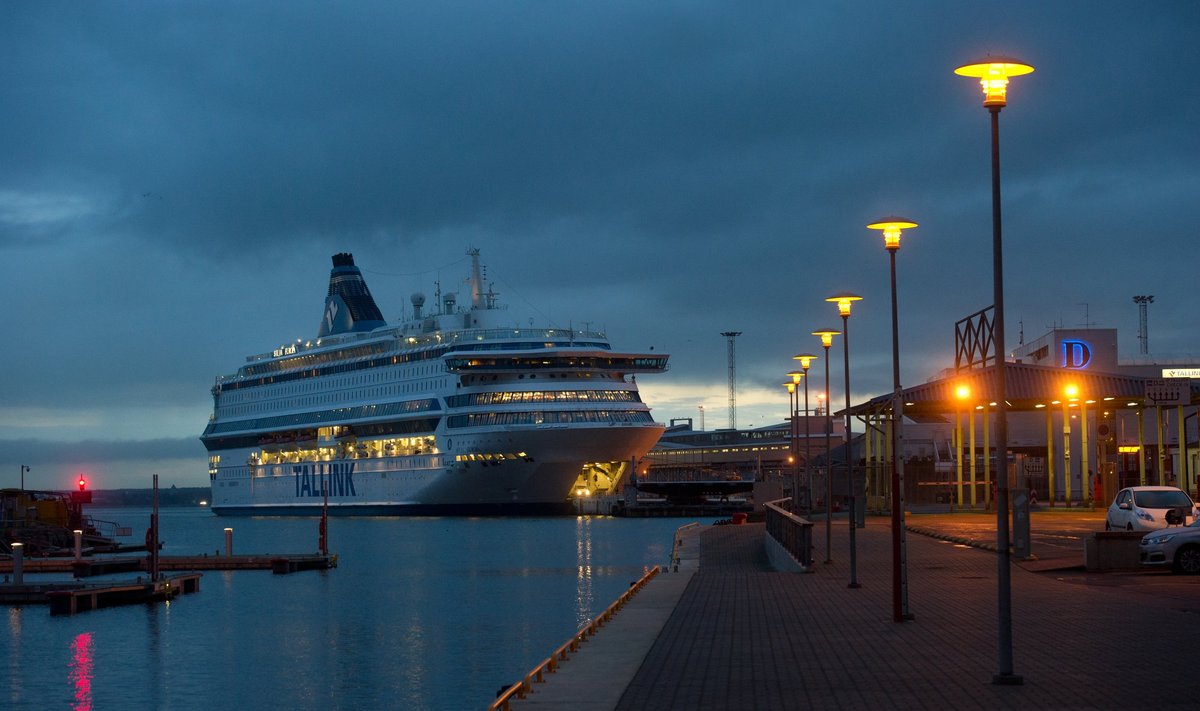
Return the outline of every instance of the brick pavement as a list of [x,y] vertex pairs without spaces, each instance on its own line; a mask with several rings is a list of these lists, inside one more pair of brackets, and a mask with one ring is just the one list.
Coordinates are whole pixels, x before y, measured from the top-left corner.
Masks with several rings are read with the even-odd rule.
[[[1101,583],[1088,576],[1039,573],[1012,568],[1014,670],[1026,683],[1009,688],[989,683],[997,670],[995,553],[919,535],[907,535],[910,606],[916,620],[901,624],[891,622],[890,531],[886,520],[873,520],[858,532],[860,589],[848,590],[848,537],[843,526],[834,526],[834,561],[810,574],[769,572],[762,554],[762,525],[710,527],[701,533],[700,566],[617,705],[617,709],[827,709],[857,707],[877,709],[1010,708],[1195,708],[1200,691],[1192,649],[1200,642],[1200,585],[1163,588]],[[823,550],[823,527],[818,526],[816,546]]]

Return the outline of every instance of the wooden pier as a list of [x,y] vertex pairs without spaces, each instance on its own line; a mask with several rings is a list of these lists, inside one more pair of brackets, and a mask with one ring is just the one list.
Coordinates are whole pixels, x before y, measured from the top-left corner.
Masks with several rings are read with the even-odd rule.
[[200,572],[167,577],[157,581],[134,581],[56,589],[43,594],[49,602],[51,615],[73,614],[105,607],[169,600],[181,593],[186,594],[199,591]]
[[[337,555],[308,554],[197,555],[193,556],[159,556],[158,563],[159,571],[252,570],[270,570],[281,573],[334,568],[337,564]],[[148,559],[144,556],[90,557],[79,560],[60,558],[24,559],[23,564],[24,573],[70,573],[79,578],[123,572],[146,572]],[[0,573],[12,573],[12,559],[0,559]]]

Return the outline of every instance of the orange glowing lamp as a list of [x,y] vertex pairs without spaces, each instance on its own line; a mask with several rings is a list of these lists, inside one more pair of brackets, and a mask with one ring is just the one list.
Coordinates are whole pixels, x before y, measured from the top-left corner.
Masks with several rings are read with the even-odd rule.
[[961,76],[979,78],[985,97],[983,107],[1004,107],[1006,103],[1006,88],[1010,77],[1028,74],[1035,70],[1032,66],[1011,57],[1001,56],[990,56],[955,68],[955,73]]
[[955,393],[957,398],[960,400],[967,400],[970,396],[970,388],[965,385],[959,385],[956,389]]
[[811,335],[817,336],[821,339],[822,345],[826,348],[831,347],[833,337],[837,335],[841,335],[841,332],[835,329],[825,328],[824,329],[814,330]]
[[792,384],[797,385],[800,383],[802,378],[805,377],[805,373],[800,371],[792,371],[786,374],[792,379]]
[[851,304],[855,301],[862,300],[862,297],[854,294],[843,292],[826,298],[825,301],[830,302],[835,302],[838,307],[839,315],[843,317],[849,317],[851,310]]
[[791,381],[787,381],[782,384],[787,390],[789,394],[793,394],[796,388],[796,384]]
[[793,356],[793,359],[800,361],[802,369],[806,372],[810,367],[813,361],[819,357],[808,353],[804,353]]
[[899,249],[902,230],[918,227],[918,224],[911,220],[893,215],[884,218],[871,224],[867,225],[868,229],[881,230],[884,236],[885,248],[892,253]]
[[1077,399],[1079,392],[1079,390],[1077,386],[1073,384],[1066,385],[1065,392],[1069,399]]

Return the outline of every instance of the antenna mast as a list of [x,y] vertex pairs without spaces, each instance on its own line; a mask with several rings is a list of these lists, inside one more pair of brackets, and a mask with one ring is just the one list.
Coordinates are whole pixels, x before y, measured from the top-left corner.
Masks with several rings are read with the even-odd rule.
[[728,346],[728,408],[729,428],[736,430],[736,369],[735,338],[741,335],[741,332],[728,331],[720,334],[727,338]]
[[1154,299],[1154,295],[1134,295],[1133,300],[1139,307],[1139,328],[1138,337],[1140,354],[1144,355],[1148,354],[1148,304],[1153,303]]

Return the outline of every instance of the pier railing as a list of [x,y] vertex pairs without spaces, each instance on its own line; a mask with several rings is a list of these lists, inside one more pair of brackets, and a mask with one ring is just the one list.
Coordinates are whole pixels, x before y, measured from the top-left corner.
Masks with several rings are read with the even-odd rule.
[[509,711],[512,699],[522,699],[533,690],[533,684],[545,682],[545,675],[556,671],[560,663],[569,659],[570,655],[578,651],[582,643],[595,634],[622,607],[653,578],[660,573],[661,567],[656,565],[644,574],[638,581],[634,583],[600,614],[585,625],[546,659],[536,666],[520,680],[500,694],[492,704],[488,707],[488,711]]
[[783,505],[791,502],[789,498],[766,503],[765,507],[766,515],[765,519],[767,532],[776,541],[799,563],[806,568],[811,568],[813,562],[812,553],[812,522],[785,509]]

